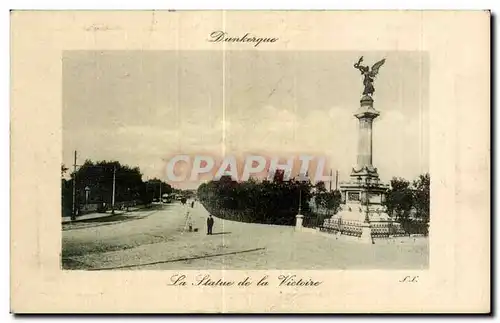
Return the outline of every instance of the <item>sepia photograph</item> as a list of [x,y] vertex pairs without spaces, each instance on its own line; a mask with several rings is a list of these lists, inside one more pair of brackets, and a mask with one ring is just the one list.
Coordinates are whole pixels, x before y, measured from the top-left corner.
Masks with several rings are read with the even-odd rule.
[[[62,236],[61,265],[64,270],[292,269],[427,269],[429,265],[430,191],[428,129],[429,61],[425,51],[355,52],[333,51],[245,51],[64,51],[62,59],[63,127],[63,162],[61,166]],[[246,34],[236,41],[252,37]]]

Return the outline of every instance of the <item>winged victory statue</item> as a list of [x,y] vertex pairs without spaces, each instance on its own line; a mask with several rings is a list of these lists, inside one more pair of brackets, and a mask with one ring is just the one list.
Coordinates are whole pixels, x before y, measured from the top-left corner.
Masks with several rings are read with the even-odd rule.
[[370,70],[369,66],[364,66],[360,64],[363,62],[363,56],[361,56],[358,61],[358,62],[354,64],[354,68],[358,69],[361,73],[364,78],[363,82],[364,88],[363,95],[368,95],[372,96],[375,91],[373,84],[375,78],[378,73],[380,68],[385,62],[385,58],[375,63]]

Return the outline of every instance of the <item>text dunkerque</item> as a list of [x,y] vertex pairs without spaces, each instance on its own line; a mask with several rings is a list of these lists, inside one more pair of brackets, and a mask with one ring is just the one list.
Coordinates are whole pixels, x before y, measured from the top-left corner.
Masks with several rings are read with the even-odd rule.
[[209,34],[208,42],[213,42],[217,43],[221,42],[236,43],[251,43],[255,47],[259,46],[262,43],[274,43],[279,40],[279,38],[273,37],[262,37],[253,35],[250,33],[246,33],[241,36],[230,36],[227,32],[221,31],[215,31]]

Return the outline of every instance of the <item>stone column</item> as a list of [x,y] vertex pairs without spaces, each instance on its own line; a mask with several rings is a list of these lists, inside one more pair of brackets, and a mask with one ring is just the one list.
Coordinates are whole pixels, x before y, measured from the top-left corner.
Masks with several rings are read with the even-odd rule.
[[359,130],[358,147],[358,151],[357,162],[360,167],[372,166],[372,121],[374,120],[367,117],[361,117],[359,120]]
[[373,99],[369,96],[365,95],[367,96],[363,96],[360,102],[361,107],[355,115],[359,122],[358,145],[357,165],[360,170],[366,167],[370,169],[373,168],[372,163],[372,128],[373,120],[379,116],[379,112],[373,108]]

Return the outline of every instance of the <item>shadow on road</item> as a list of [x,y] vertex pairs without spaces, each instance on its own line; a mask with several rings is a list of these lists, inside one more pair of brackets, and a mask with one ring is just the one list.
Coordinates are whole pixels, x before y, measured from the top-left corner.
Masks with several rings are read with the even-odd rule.
[[[141,219],[151,215],[163,209],[155,206],[150,208],[145,208],[138,210],[133,210],[123,214],[118,214],[106,216],[100,217],[102,218],[97,218],[65,223],[62,224],[62,230],[66,231],[91,228],[109,225],[131,221]],[[140,212],[140,210],[143,214],[146,210],[150,213],[138,215],[134,215],[135,212]]]
[[256,248],[247,250],[216,254],[194,257],[182,258],[170,260],[160,261],[140,264],[111,267],[99,268],[92,268],[86,269],[90,271],[108,270],[112,270],[132,268],[137,267],[154,265],[166,263],[178,262],[209,258],[221,256],[238,254],[259,251],[267,249],[265,248]]
[[215,233],[212,233],[212,235],[225,235],[233,233],[231,232],[219,232]]
[[105,223],[112,222],[121,221],[125,220],[130,219],[130,216],[126,216],[119,214],[115,215],[111,215],[99,218],[97,218],[85,220],[80,221],[80,222],[89,223]]

